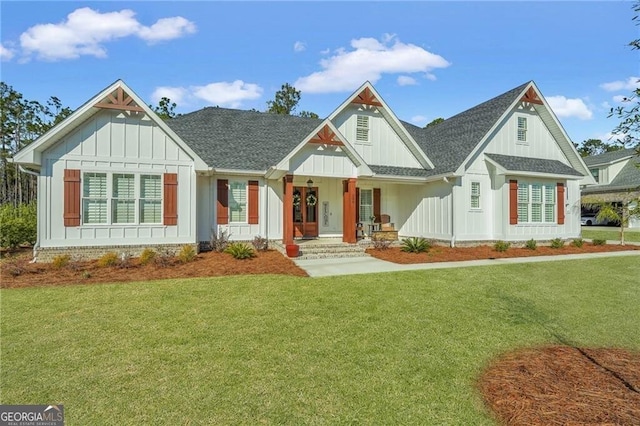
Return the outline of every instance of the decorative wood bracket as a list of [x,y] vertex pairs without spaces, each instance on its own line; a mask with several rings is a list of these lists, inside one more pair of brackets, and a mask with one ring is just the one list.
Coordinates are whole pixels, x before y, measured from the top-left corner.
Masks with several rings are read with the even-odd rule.
[[521,99],[521,101],[530,103],[535,104],[543,105],[543,103],[536,92],[533,87],[530,87]]
[[356,98],[352,99],[352,103],[359,104],[375,106],[381,107],[382,105],[380,102],[371,91],[367,86]]
[[93,106],[97,108],[112,109],[129,111],[138,112],[144,112],[143,108],[134,104],[132,104],[133,100],[130,96],[125,93],[122,87],[118,87],[115,92],[111,93],[104,99]]
[[325,125],[313,138],[309,140],[309,143],[321,144],[326,145],[343,146],[344,144],[329,127],[328,125]]

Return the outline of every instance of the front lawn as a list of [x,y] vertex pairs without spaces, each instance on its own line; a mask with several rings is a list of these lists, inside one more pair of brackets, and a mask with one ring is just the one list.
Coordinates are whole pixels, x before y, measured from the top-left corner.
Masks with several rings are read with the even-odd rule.
[[615,346],[639,351],[640,264],[636,256],[585,260],[406,272],[312,279],[275,275],[185,279],[140,283],[12,289],[1,290],[1,339],[0,404],[64,404],[68,424],[307,424],[311,423],[420,424],[494,424],[480,397],[476,382],[484,366],[497,355],[515,348],[564,343],[595,347]]
[[[582,231],[582,238],[591,239],[604,239],[610,242],[615,241],[620,241],[620,228],[613,228],[610,230],[605,231],[597,230],[585,229],[583,226]],[[624,236],[626,242],[640,242],[640,232],[636,231],[629,231],[625,230]]]

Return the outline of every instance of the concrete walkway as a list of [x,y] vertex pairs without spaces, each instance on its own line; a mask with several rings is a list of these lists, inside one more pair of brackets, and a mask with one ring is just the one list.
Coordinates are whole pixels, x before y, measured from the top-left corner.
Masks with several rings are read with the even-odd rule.
[[547,256],[540,256],[515,258],[493,259],[452,262],[427,263],[403,265],[377,259],[373,257],[363,257],[332,259],[320,259],[294,260],[296,264],[307,272],[310,277],[320,277],[359,274],[419,270],[451,268],[479,266],[500,265],[518,263],[527,263],[555,261],[598,258],[628,256],[640,256],[640,251],[609,252]]

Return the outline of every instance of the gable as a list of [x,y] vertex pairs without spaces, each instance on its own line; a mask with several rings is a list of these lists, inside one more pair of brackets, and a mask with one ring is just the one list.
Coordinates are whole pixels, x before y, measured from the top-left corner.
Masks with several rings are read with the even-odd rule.
[[[353,103],[342,110],[332,121],[367,164],[387,166],[421,168],[422,165],[411,151],[399,133],[382,113],[381,108],[376,106]],[[366,129],[362,125],[362,118],[366,119]],[[368,137],[362,138],[364,128]]]

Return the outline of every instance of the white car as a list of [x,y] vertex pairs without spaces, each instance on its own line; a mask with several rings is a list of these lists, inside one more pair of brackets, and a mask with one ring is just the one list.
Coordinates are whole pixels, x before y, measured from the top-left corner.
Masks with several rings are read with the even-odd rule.
[[581,216],[581,225],[586,226],[598,225],[603,226],[615,225],[615,223],[608,220],[597,220],[596,218],[597,214],[585,214]]

